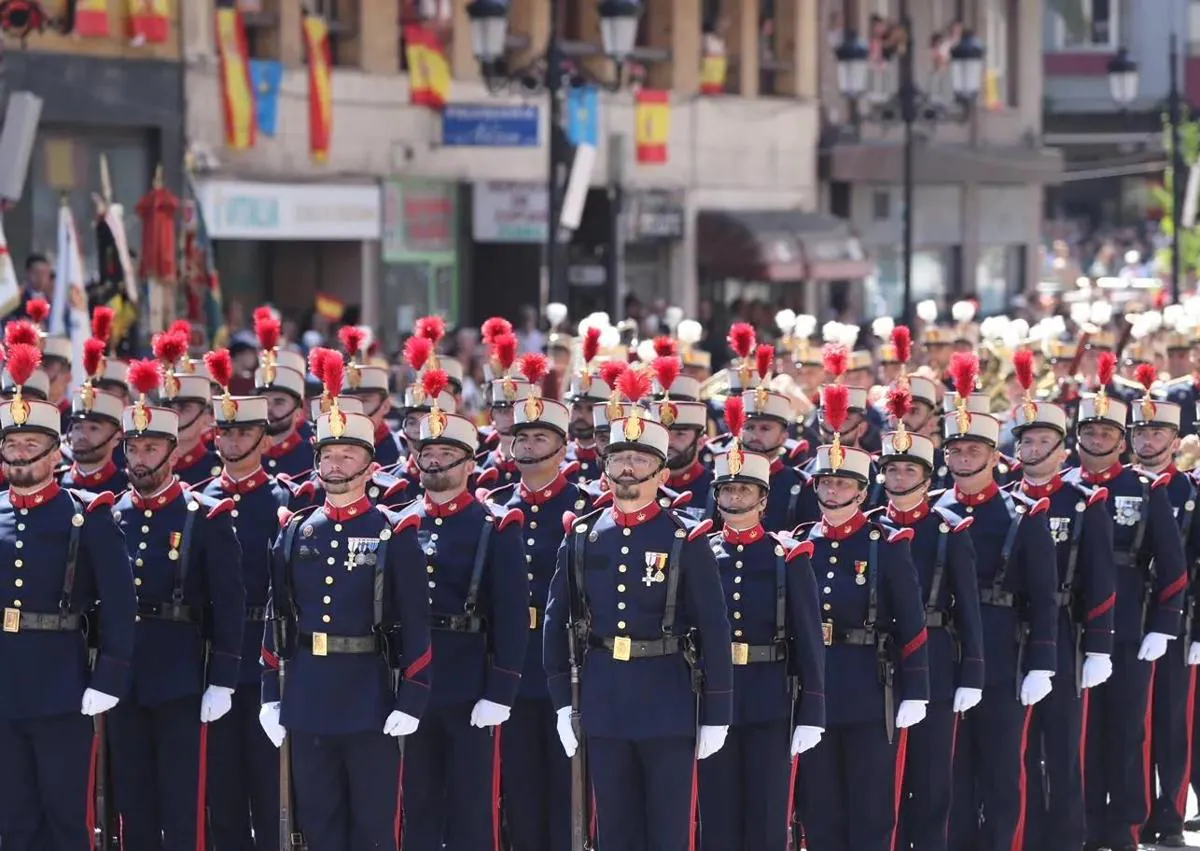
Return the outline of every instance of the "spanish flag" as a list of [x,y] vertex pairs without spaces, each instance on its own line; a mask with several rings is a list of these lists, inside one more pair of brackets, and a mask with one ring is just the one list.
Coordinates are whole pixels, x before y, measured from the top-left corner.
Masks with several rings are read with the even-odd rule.
[[640,90],[636,96],[636,162],[647,164],[667,164],[670,134],[670,107],[669,92],[661,90]]
[[222,5],[216,9],[216,31],[226,132],[226,145],[233,150],[244,150],[254,147],[256,130],[256,112],[255,95],[250,71],[244,26],[239,11],[234,7]]
[[108,0],[79,0],[76,7],[74,32],[81,37],[88,37],[107,38],[110,32]]
[[332,98],[331,61],[328,26],[324,18],[317,15],[308,15],[303,18],[303,31],[308,59],[309,73],[309,102],[310,152],[314,161],[324,163],[328,160],[332,135]]
[[156,44],[168,42],[170,31],[170,11],[168,7],[168,0],[126,0],[130,22],[131,36],[135,42]]
[[725,90],[728,61],[724,54],[719,55],[707,55],[703,57],[700,82],[700,92],[704,95],[721,95]]
[[317,292],[315,298],[314,306],[317,314],[333,322],[340,322],[345,312],[345,303],[336,297],[323,292]]
[[415,105],[424,106],[434,110],[442,110],[449,100],[451,80],[450,68],[443,48],[435,32],[421,25],[409,25],[404,28],[404,34],[410,81],[410,102]]

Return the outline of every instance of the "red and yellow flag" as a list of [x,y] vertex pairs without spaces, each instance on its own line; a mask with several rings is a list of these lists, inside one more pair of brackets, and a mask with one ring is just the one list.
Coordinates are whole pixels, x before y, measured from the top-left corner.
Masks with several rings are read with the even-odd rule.
[[169,0],[126,0],[130,22],[130,35],[136,41],[154,44],[168,42],[170,33],[170,19]]
[[110,33],[108,0],[79,0],[76,7],[74,32],[81,37],[90,37],[107,38]]
[[700,81],[700,92],[704,95],[718,95],[724,93],[726,80],[728,62],[726,55],[708,55],[703,57]]
[[254,147],[256,132],[256,112],[255,95],[251,79],[244,25],[239,11],[235,8],[220,8],[216,9],[216,31],[226,132],[226,144],[232,150],[244,150]]
[[332,98],[331,59],[328,26],[324,18],[316,15],[306,15],[302,24],[308,59],[309,73],[309,103],[310,149],[312,158],[318,162],[327,162],[332,141]]
[[409,25],[404,28],[406,51],[410,80],[410,102],[416,105],[425,106],[435,110],[442,110],[449,100],[451,83],[451,72],[444,50],[435,31],[420,25]]
[[670,93],[662,90],[640,90],[636,96],[636,162],[647,164],[666,164],[668,159],[670,132]]

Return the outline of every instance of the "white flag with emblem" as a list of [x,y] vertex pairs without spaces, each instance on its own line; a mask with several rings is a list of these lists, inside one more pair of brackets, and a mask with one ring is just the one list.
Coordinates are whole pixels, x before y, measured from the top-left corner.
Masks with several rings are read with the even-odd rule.
[[19,305],[21,300],[21,289],[7,244],[7,240],[3,228],[2,216],[0,218],[0,316],[7,315]]
[[64,201],[59,211],[55,285],[50,326],[50,333],[56,335],[69,334],[72,343],[73,371],[70,389],[75,390],[86,378],[83,365],[83,343],[89,334],[90,326],[87,305],[82,255],[77,229],[70,208]]

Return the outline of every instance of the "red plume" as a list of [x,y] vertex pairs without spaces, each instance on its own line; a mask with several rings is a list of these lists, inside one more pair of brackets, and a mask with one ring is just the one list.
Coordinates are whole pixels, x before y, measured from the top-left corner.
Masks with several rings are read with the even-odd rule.
[[339,338],[346,352],[352,357],[357,356],[364,346],[366,339],[366,334],[364,330],[356,326],[347,325],[339,329]]
[[35,323],[39,325],[43,324],[49,316],[50,312],[50,303],[41,297],[28,300],[25,305],[26,314]]
[[309,352],[308,359],[308,366],[309,370],[318,381],[324,382],[325,362],[331,351],[326,348],[318,347],[313,349]]
[[622,375],[628,370],[628,365],[620,361],[607,361],[600,366],[600,375],[602,380],[611,388],[617,388],[617,383]]
[[418,318],[415,327],[415,334],[428,339],[435,345],[441,341],[445,334],[446,330],[444,321],[440,316],[434,315]]
[[1157,379],[1157,371],[1153,365],[1144,363],[1137,366],[1135,372],[1135,380],[1143,386],[1148,391],[1151,386]]
[[152,349],[155,357],[166,364],[173,365],[186,355],[188,350],[188,338],[175,330],[155,334],[152,339]]
[[1013,360],[1014,368],[1018,381],[1022,387],[1027,391],[1033,387],[1034,381],[1034,356],[1031,350],[1025,349],[1020,349],[1014,355]]
[[659,357],[670,357],[678,354],[678,344],[674,339],[668,336],[662,335],[654,338],[653,345],[655,353]]
[[512,323],[502,317],[496,316],[484,321],[481,328],[482,341],[487,345],[492,345],[497,337],[504,335],[511,335],[513,331]]
[[41,350],[37,346],[23,343],[16,343],[8,347],[7,369],[14,383],[21,386],[27,383],[34,370],[40,365],[42,358]]
[[906,326],[902,325],[898,325],[893,328],[891,340],[895,349],[897,360],[903,364],[907,363],[911,358],[911,350],[912,346],[911,333],[910,329]]
[[543,353],[531,352],[522,356],[520,360],[520,371],[528,382],[536,387],[540,387],[542,380],[548,372],[549,361]]
[[93,337],[85,340],[83,344],[83,363],[86,374],[90,377],[95,376],[100,368],[106,349],[106,343],[102,340]]
[[420,371],[428,361],[433,352],[434,343],[423,336],[413,335],[406,341],[404,349],[404,357],[409,366],[416,371]]
[[913,398],[909,387],[901,383],[897,383],[888,390],[886,401],[886,406],[889,413],[898,423],[902,421],[905,415],[911,411]]
[[441,393],[445,390],[448,385],[448,377],[445,371],[438,369],[430,369],[423,374],[421,379],[422,387],[427,397],[431,402],[436,403]]
[[492,341],[492,355],[506,374],[516,360],[516,353],[519,342],[515,335],[507,333],[496,336]]
[[849,391],[846,386],[839,384],[826,384],[823,389],[823,417],[824,421],[834,433],[841,433],[849,410]]
[[682,366],[680,359],[675,356],[659,356],[651,363],[658,382],[664,392],[668,391],[680,373]]
[[753,326],[747,323],[738,322],[731,325],[727,340],[734,352],[742,359],[748,358],[756,343],[756,334]]
[[265,319],[275,319],[275,312],[269,307],[264,305],[255,308],[252,314],[253,321],[256,325]]
[[162,378],[161,366],[158,361],[151,359],[134,360],[129,364],[127,375],[128,383],[134,387],[140,394],[147,395],[153,392],[160,386]]
[[188,320],[180,319],[172,323],[168,330],[169,333],[175,333],[181,335],[190,346],[192,336],[192,325]]
[[254,327],[261,349],[269,351],[277,347],[281,334],[281,322],[266,308],[260,308],[254,311]]
[[585,363],[589,363],[595,358],[599,351],[601,332],[600,328],[593,326],[587,328],[582,345],[582,355]]
[[38,331],[32,324],[23,320],[9,322],[5,327],[5,345],[10,347],[18,344],[39,347],[40,337]]
[[725,399],[724,410],[724,418],[728,432],[735,437],[739,436],[745,421],[745,410],[743,401],[740,396],[730,396]]
[[979,363],[978,356],[972,352],[958,352],[953,355],[949,368],[950,375],[952,376],[956,392],[964,399],[974,391],[979,369]]
[[1117,363],[1116,355],[1110,351],[1104,351],[1099,354],[1097,361],[1097,368],[1098,376],[1101,387],[1106,387],[1112,380],[1115,374]]
[[775,350],[773,345],[769,344],[759,344],[755,349],[756,367],[760,380],[763,384],[768,381],[771,375],[771,371],[775,356]]
[[652,392],[652,381],[647,373],[633,369],[627,369],[618,379],[617,383],[619,391],[631,402],[635,403]]
[[340,394],[344,385],[345,369],[345,363],[340,353],[331,349],[325,349],[326,353],[321,364],[322,370],[322,382],[325,390],[329,397],[335,397]]
[[111,334],[111,328],[114,318],[114,310],[106,306],[97,306],[93,311],[91,320],[92,336],[103,341],[107,344]]
[[824,346],[822,352],[822,359],[824,371],[836,380],[841,378],[847,369],[849,361],[849,351],[847,347],[838,343],[831,343]]
[[219,385],[227,391],[233,376],[233,367],[232,360],[229,350],[225,348],[221,348],[206,353],[202,358],[208,370],[209,375],[212,381]]

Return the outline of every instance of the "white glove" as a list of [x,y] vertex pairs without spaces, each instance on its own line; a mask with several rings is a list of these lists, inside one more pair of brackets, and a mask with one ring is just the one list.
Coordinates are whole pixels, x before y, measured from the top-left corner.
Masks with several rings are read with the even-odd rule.
[[260,725],[269,739],[277,748],[281,747],[287,732],[280,722],[281,704],[277,701],[262,704],[259,715]]
[[1150,632],[1145,635],[1139,649],[1137,659],[1154,662],[1165,654],[1170,640],[1173,636],[1155,632]]
[[470,721],[471,725],[480,728],[497,726],[507,721],[511,714],[511,708],[482,698],[475,705],[472,712]]
[[1110,655],[1099,653],[1087,653],[1083,665],[1081,673],[1081,688],[1088,689],[1101,685],[1110,678],[1113,672],[1113,667]]
[[570,705],[556,710],[556,729],[565,753],[568,758],[572,758],[576,753],[578,746],[578,741],[571,723],[571,714],[572,710]]
[[966,687],[960,687],[955,690],[953,701],[953,713],[964,713],[975,707],[982,699],[982,689]]
[[898,707],[896,718],[896,726],[901,729],[908,728],[922,721],[926,717],[928,701],[922,700],[903,700]]
[[82,696],[81,715],[94,716],[105,712],[112,708],[119,702],[118,698],[88,687]]
[[1190,666],[1194,666],[1200,664],[1200,642],[1192,642],[1189,648],[1187,660],[1187,664]]
[[816,746],[822,739],[824,728],[804,725],[796,727],[791,742],[791,755],[794,757]]
[[419,724],[419,719],[403,712],[397,711],[392,711],[385,721],[383,732],[387,735],[397,737],[407,736],[415,732]]
[[203,695],[200,716],[201,723],[207,723],[217,721],[231,710],[234,689],[215,685],[209,685]]
[[1020,691],[1020,699],[1023,705],[1028,706],[1035,705],[1052,691],[1052,672],[1041,670],[1031,670],[1024,677]]
[[725,725],[702,725],[699,731],[696,758],[700,760],[707,758],[721,749],[725,742],[729,727]]

